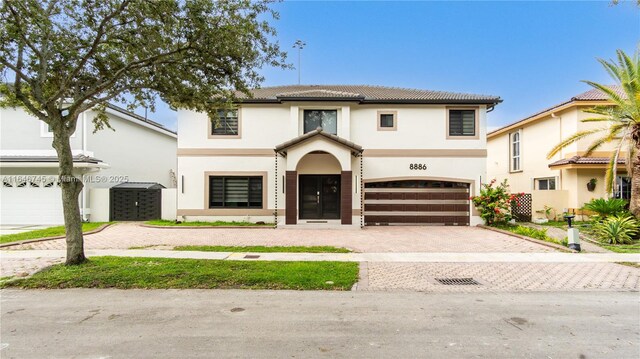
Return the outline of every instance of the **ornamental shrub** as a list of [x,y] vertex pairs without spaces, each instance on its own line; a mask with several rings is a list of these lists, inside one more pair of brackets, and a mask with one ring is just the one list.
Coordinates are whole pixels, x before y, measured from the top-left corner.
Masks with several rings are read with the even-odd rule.
[[599,241],[610,244],[625,244],[632,243],[634,238],[638,233],[639,225],[637,220],[633,216],[627,215],[614,215],[607,218],[600,223],[593,224],[594,231],[599,237]]
[[599,198],[597,199],[593,199],[589,202],[584,204],[584,209],[597,213],[599,217],[596,219],[604,219],[610,216],[620,215],[625,214],[628,203],[627,201],[623,199],[611,198],[607,199]]
[[494,179],[489,183],[481,184],[480,195],[471,197],[473,203],[480,213],[480,215],[487,225],[496,225],[508,223],[512,219],[511,208],[511,204],[514,203],[518,206],[520,205],[519,200],[522,194],[510,194],[508,185],[506,179],[496,186],[496,180]]

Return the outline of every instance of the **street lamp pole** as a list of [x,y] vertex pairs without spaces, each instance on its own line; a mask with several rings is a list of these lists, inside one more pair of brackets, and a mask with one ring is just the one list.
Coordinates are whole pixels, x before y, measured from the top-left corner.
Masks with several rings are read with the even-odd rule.
[[297,48],[298,50],[298,83],[300,86],[301,82],[301,51],[306,45],[306,43],[300,40],[296,40],[295,44],[294,42],[293,48]]

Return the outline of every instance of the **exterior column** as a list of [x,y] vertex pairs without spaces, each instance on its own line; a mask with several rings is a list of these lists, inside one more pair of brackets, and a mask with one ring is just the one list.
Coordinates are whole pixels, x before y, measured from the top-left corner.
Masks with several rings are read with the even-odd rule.
[[352,224],[352,194],[353,190],[352,185],[352,171],[342,171],[341,174],[341,224],[346,225]]
[[285,197],[286,195],[285,204],[285,224],[289,225],[293,225],[297,224],[297,171],[286,171],[285,182]]

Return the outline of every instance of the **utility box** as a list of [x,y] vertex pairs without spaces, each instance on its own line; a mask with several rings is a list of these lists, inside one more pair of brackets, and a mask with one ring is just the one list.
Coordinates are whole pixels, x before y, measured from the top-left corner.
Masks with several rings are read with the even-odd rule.
[[579,230],[576,228],[569,228],[567,231],[568,243],[568,247],[577,251],[581,251],[580,244]]

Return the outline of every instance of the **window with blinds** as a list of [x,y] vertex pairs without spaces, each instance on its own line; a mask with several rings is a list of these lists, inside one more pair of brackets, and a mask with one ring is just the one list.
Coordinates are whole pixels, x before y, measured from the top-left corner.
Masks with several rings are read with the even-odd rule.
[[476,136],[476,120],[475,118],[476,114],[476,110],[449,110],[449,136]]
[[263,204],[263,178],[260,176],[249,177],[233,176],[209,176],[209,208],[262,208]]
[[231,110],[221,110],[223,109],[217,111],[217,118],[211,118],[211,135],[238,135],[239,124],[238,117],[238,113],[237,109]]

